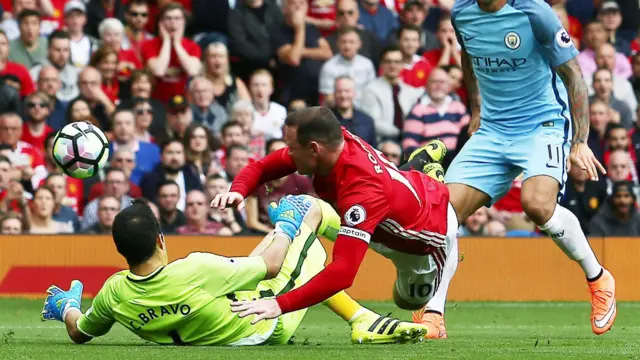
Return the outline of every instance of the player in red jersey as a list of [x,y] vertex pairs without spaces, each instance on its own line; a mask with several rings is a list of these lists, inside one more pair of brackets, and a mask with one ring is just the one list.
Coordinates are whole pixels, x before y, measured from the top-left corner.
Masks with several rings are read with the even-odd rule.
[[[449,253],[456,245],[457,218],[449,202],[449,192],[443,184],[418,171],[400,171],[378,151],[343,128],[330,110],[323,107],[314,107],[294,112],[286,118],[284,127],[287,146],[244,168],[233,181],[230,192],[218,195],[212,202],[212,207],[243,206],[243,200],[261,184],[294,173],[313,175],[313,185],[318,197],[335,206],[341,218],[341,226],[335,243],[332,262],[306,285],[274,299],[264,299],[249,303],[235,304],[236,311],[242,311],[241,315],[258,314],[254,321],[271,318],[314,305],[351,286],[366,252],[369,247],[393,261],[397,269],[397,277],[394,289],[394,301],[402,309],[415,310],[423,308],[436,291]],[[437,332],[428,336],[447,337]]]

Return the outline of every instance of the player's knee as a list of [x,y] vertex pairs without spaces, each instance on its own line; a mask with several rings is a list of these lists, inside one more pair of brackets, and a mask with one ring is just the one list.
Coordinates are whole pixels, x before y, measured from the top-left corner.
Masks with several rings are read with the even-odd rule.
[[521,198],[523,209],[526,214],[532,221],[538,225],[543,225],[550,219],[554,211],[556,204],[556,200],[554,196],[551,196],[547,193],[543,191],[539,192],[523,192]]

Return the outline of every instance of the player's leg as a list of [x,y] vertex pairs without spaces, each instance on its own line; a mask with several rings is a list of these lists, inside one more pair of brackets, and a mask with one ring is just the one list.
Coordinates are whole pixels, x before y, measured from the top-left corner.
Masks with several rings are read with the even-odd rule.
[[[615,291],[615,281],[612,275],[600,265],[586,237],[582,231],[578,220],[574,214],[565,208],[557,204],[557,200],[562,193],[566,176],[566,162],[569,152],[569,145],[561,134],[540,134],[531,140],[531,146],[522,147],[524,157],[524,149],[528,149],[525,166],[525,174],[521,196],[523,208],[528,217],[538,225],[541,230],[549,234],[558,247],[571,259],[580,265],[588,281],[592,299],[591,325],[594,333],[601,334],[609,330],[616,316]],[[529,150],[535,148],[534,155]],[[517,151],[511,152],[517,155]]]

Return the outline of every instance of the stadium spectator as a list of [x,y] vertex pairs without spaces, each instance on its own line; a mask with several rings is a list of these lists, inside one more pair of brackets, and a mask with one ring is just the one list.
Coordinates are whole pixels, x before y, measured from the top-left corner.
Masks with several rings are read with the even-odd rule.
[[[274,90],[274,81],[272,75],[266,70],[261,69],[254,72],[251,76],[249,83],[249,90],[253,106],[255,110],[252,131],[256,134],[264,135],[267,140],[273,138],[282,138],[282,127],[287,114],[286,108],[279,104],[270,100]],[[313,83],[309,83],[308,86],[313,86]]]
[[78,69],[70,63],[70,41],[69,34],[63,31],[56,30],[49,36],[47,51],[47,58],[35,66],[30,69],[30,74],[34,82],[38,80],[39,74],[42,68],[48,66],[53,66],[58,70],[61,83],[61,87],[56,93],[58,98],[63,101],[67,102],[77,97],[79,93],[78,84]]
[[590,236],[623,236],[627,237],[636,236],[640,236],[640,215],[637,209],[637,197],[634,191],[635,185],[629,181],[620,181],[613,184],[611,195],[606,200],[592,219],[590,225]]
[[165,131],[166,131],[166,112],[165,105],[157,99],[151,98],[152,90],[155,85],[153,76],[147,69],[140,69],[138,70],[134,70],[130,78],[131,88],[131,98],[127,99],[120,99],[120,103],[119,107],[124,108],[133,108],[138,99],[147,100],[153,109],[153,120],[149,128],[150,133],[154,134],[154,136]]
[[183,212],[176,207],[180,199],[180,187],[174,180],[166,180],[160,184],[157,193],[157,203],[160,216],[160,223],[163,234],[176,234],[178,228],[186,225],[186,218]]
[[177,207],[181,210],[185,210],[186,193],[194,189],[201,190],[202,186],[199,176],[194,172],[192,167],[187,166],[186,162],[184,146],[179,140],[174,139],[168,141],[162,145],[161,162],[150,172],[145,175],[142,180],[141,185],[143,197],[151,201],[155,202],[158,189],[165,180],[173,180],[179,185],[180,191],[180,196]]
[[419,40],[422,30],[412,25],[403,25],[398,31],[398,47],[402,53],[403,63],[403,67],[400,76],[403,82],[411,86],[419,88],[425,87],[429,75],[433,68],[421,55],[418,55],[419,47]]
[[226,45],[220,42],[215,42],[208,45],[203,53],[203,75],[212,82],[214,95],[216,102],[220,104],[227,112],[231,112],[236,101],[243,100],[250,100],[251,98],[247,87],[243,81],[238,77],[231,73],[228,50]]
[[136,184],[140,184],[143,175],[153,170],[160,161],[160,149],[156,144],[138,141],[135,136],[135,117],[132,111],[128,110],[118,110],[112,115],[113,131],[113,140],[110,144],[110,151],[113,152],[123,149],[135,153],[136,165],[131,174],[130,180]]
[[506,226],[501,222],[496,220],[490,220],[484,227],[483,231],[483,235],[491,237],[505,237],[507,232],[506,230]]
[[[32,0],[14,0],[9,2],[12,6],[11,13],[5,11],[4,16],[0,19],[4,19],[0,25],[0,30],[5,31],[10,41],[19,38],[20,34],[19,22],[18,21],[19,14],[26,10],[33,10],[44,16],[52,15],[54,10],[50,0],[42,0],[38,1]],[[43,22],[41,29],[41,35],[46,36],[54,30],[54,28],[50,22]]]
[[[613,186],[616,182],[625,181],[630,181],[634,184],[638,185],[638,176],[635,167],[628,152],[624,150],[614,150],[609,156],[609,162],[605,164],[607,171],[607,176],[604,181],[605,182],[607,195],[612,195]],[[634,186],[633,190],[637,197],[638,188]]]
[[612,122],[612,111],[605,103],[599,100],[595,100],[589,105],[589,109],[590,131],[588,137],[588,143],[589,147],[594,153],[597,159],[602,163],[604,162],[604,145],[606,129],[609,123]]
[[249,150],[246,146],[242,145],[238,145],[234,144],[226,148],[226,159],[224,169],[224,174],[230,183],[240,171],[249,163],[250,155]]
[[463,237],[466,236],[483,236],[485,227],[489,221],[488,213],[488,209],[485,207],[481,207],[474,213],[465,220],[464,224],[460,227],[459,232],[459,236]]
[[[628,152],[633,164],[637,163],[637,159],[635,150],[631,144],[631,138],[626,128],[618,123],[611,123],[607,128],[605,139],[606,139],[606,151],[604,157],[604,162],[608,164],[610,152],[617,150],[622,150]],[[630,170],[635,171],[635,164]]]
[[147,99],[139,98],[135,98],[132,110],[135,116],[135,137],[137,141],[152,143],[155,143],[155,137],[150,133],[149,129],[152,124],[154,120],[153,113],[153,108],[150,101]]
[[[356,0],[342,0],[337,2],[337,9],[336,24],[338,28],[345,27],[353,27],[357,31],[361,41],[361,46],[358,51],[359,54],[369,59],[376,65],[379,60],[379,56],[381,48],[381,43],[374,33],[364,28],[358,24],[360,14],[358,4]],[[335,32],[325,37],[333,53],[338,53],[337,39],[337,35]]]
[[[606,43],[606,32],[604,26],[599,21],[591,21],[585,25],[584,48],[577,57],[578,64],[579,64],[585,79],[591,78],[593,74],[599,67],[596,62],[596,52],[600,47],[601,45]],[[616,52],[615,55],[615,66],[613,70],[615,77],[629,78],[631,74],[631,68],[624,54]]]
[[26,97],[24,107],[25,111],[24,122],[22,132],[21,140],[28,143],[42,153],[45,149],[45,140],[50,133],[55,131],[45,122],[50,114],[52,107],[49,97],[43,92],[36,92]]
[[359,23],[366,29],[375,33],[380,42],[384,42],[392,31],[398,27],[398,20],[391,11],[382,4],[380,4],[380,0],[360,0],[359,6],[360,8],[360,14]]
[[52,217],[55,221],[67,224],[77,233],[80,229],[80,221],[76,212],[78,207],[77,199],[72,197],[67,197],[67,188],[66,177],[61,173],[57,172],[55,173],[50,173],[45,180],[44,185],[52,191],[54,196],[54,205]]
[[21,100],[19,92],[20,90],[13,86],[10,79],[7,78],[16,76],[12,75],[0,75],[0,113],[8,112],[21,113],[22,111]]
[[95,52],[92,56],[90,64],[100,72],[101,76],[101,88],[104,93],[114,105],[118,105],[120,97],[127,97],[120,91],[125,89],[117,78],[118,56],[117,52],[108,47],[102,47]]
[[[142,192],[139,186],[131,180],[131,175],[136,166],[136,162],[134,153],[128,150],[122,148],[115,151],[110,154],[111,158],[109,165],[110,167],[115,168],[122,169],[128,181],[129,188],[128,195],[132,198],[138,198],[142,196]],[[93,177],[85,180],[85,187],[89,189],[87,200],[90,201],[104,195],[104,191],[105,181],[100,181],[92,184],[89,180],[96,179],[94,180],[104,179],[105,175],[102,170],[97,177]]]
[[[65,198],[64,203],[70,207],[75,213],[80,214],[80,211],[84,205],[84,185],[83,180],[65,176]],[[45,144],[44,158],[45,176],[45,182],[53,174],[58,174],[59,170],[53,159],[53,143],[56,133],[51,133],[46,137]],[[52,189],[57,197],[57,191],[53,186]],[[54,217],[56,216],[56,212],[54,212]]]
[[53,191],[47,187],[43,186],[36,189],[33,196],[33,200],[30,209],[29,223],[30,225],[29,234],[49,234],[70,233],[74,233],[73,224],[60,222],[53,219],[53,213],[55,204]]
[[[208,220],[215,222],[221,223],[230,229],[234,235],[242,233],[245,229],[243,225],[242,215],[236,210],[229,208],[220,211],[218,208],[209,208],[208,213]],[[210,175],[205,182],[205,190],[207,198],[207,204],[210,204],[216,195],[220,193],[223,193],[229,189],[229,183],[221,175]]]
[[[631,110],[634,112],[637,106],[637,101],[632,86],[626,78],[615,76],[613,76],[613,93],[616,98],[626,103]],[[613,72],[616,64],[615,50],[612,45],[605,43],[599,47],[596,53],[596,62],[599,68],[606,68]],[[585,81],[589,88],[590,95],[593,95],[594,91],[593,86],[593,78],[587,77],[586,76]],[[625,57],[623,61],[628,62],[628,61]]]
[[632,77],[630,78],[630,82],[634,91],[636,97],[640,102],[640,51],[631,58],[632,64]]
[[590,98],[590,103],[597,99],[603,102],[608,106],[619,114],[621,124],[627,129],[631,129],[635,121],[634,113],[625,102],[620,101],[614,96],[613,89],[613,79],[611,71],[605,67],[597,70],[593,75],[593,82],[594,94]]
[[339,52],[335,55],[322,66],[319,77],[319,92],[321,97],[321,101],[327,106],[332,107],[334,104],[335,83],[338,78],[344,76],[349,76],[355,84],[355,90],[353,102],[358,106],[363,91],[366,85],[376,77],[376,72],[373,63],[367,58],[358,54],[358,50],[361,46],[361,41],[358,33],[354,27],[341,27],[337,32]]
[[[129,182],[124,171],[122,169],[114,168],[110,168],[105,171],[104,192],[103,197],[108,196],[115,197],[119,202],[121,210],[129,206],[133,199],[127,194],[129,191]],[[98,217],[100,198],[96,198],[89,202],[84,209],[81,223],[83,231],[89,228],[98,222]]]
[[20,85],[19,92],[21,97],[24,97],[34,91],[34,84],[27,70],[24,65],[10,61],[9,60],[9,40],[4,32],[0,31],[0,75],[15,75],[20,81]]
[[450,79],[447,73],[441,68],[436,68],[430,75],[427,86],[427,93],[423,95],[409,113],[404,123],[402,144],[404,153],[409,154],[418,147],[422,146],[431,140],[438,138],[444,142],[448,149],[457,149],[457,138],[462,128],[469,123],[470,119],[465,107],[461,102],[453,100],[449,95],[450,89]]
[[325,37],[335,32],[337,28],[337,6],[338,0],[310,0],[308,3],[308,11],[306,15],[306,22],[315,26],[321,33]]
[[[124,26],[118,19],[108,18],[103,21],[99,27],[99,31],[102,42],[102,46],[97,52],[104,49],[110,52],[115,52],[116,56],[116,67],[114,77],[119,81],[124,82],[128,81],[131,75],[134,70],[142,68],[142,63],[136,54],[133,50],[127,50],[122,48],[122,43],[125,36],[124,30]],[[95,56],[95,53],[92,57],[92,64]],[[125,94],[120,97],[127,97]]]
[[374,119],[375,126],[378,137],[384,139],[388,139],[399,140],[405,117],[417,99],[421,96],[424,91],[410,86],[404,83],[399,77],[402,67],[402,52],[396,47],[388,47],[383,52],[381,65],[382,75],[370,83],[363,93],[361,104],[361,109]]
[[308,107],[308,106],[305,100],[301,99],[294,99],[289,102],[289,103],[287,107],[287,113],[290,114],[295,111],[303,109]]
[[[634,126],[629,133],[631,144],[631,146],[636,153],[636,154],[640,154],[640,120],[637,120]],[[636,115],[637,119],[640,119],[640,106],[636,113]],[[640,162],[636,167],[640,168]]]
[[169,3],[163,7],[159,15],[159,36],[144,43],[142,50],[142,54],[145,65],[156,76],[156,85],[153,93],[153,97],[163,102],[167,102],[175,95],[183,94],[188,78],[197,75],[201,70],[201,49],[196,43],[184,37],[186,21],[186,14],[183,6],[177,3]]
[[37,10],[26,10],[22,11],[18,16],[18,21],[20,29],[20,37],[11,41],[9,47],[9,60],[23,65],[27,68],[31,68],[40,63],[46,58],[47,52],[47,40],[40,36],[40,27],[41,17]]
[[208,174],[220,174],[224,176],[224,169],[226,165],[226,149],[233,145],[239,145],[247,147],[249,142],[248,138],[248,134],[240,123],[232,121],[224,125],[222,129],[222,146],[214,152],[213,160]]
[[16,169],[8,157],[9,154],[0,154],[0,213],[5,214],[11,212],[16,212],[25,223],[28,219],[27,208],[27,200],[32,199],[32,194],[26,191],[24,185],[31,190],[33,189],[29,182],[22,181],[23,171]]
[[153,39],[153,35],[146,31],[146,27],[149,20],[149,6],[146,0],[132,0],[134,1],[129,1],[126,7],[124,36],[122,40],[122,50],[132,50],[140,62],[142,61],[142,45],[147,40]]
[[90,0],[86,2],[87,25],[86,23],[85,30],[88,35],[95,37],[99,37],[99,26],[106,18],[114,18],[122,20],[124,19],[124,14],[125,8],[123,4],[124,2],[120,0]]
[[454,65],[461,66],[461,57],[460,46],[457,40],[450,16],[446,15],[439,18],[438,27],[436,35],[441,46],[439,49],[434,49],[424,54],[425,60],[434,68],[439,66]]
[[193,39],[202,49],[206,48],[208,44],[215,42],[229,43],[227,34],[228,26],[228,17],[230,10],[236,6],[237,2],[233,2],[226,0],[181,0],[186,7],[189,3],[191,10],[189,18],[189,33],[194,34]]
[[112,196],[104,196],[96,200],[98,201],[98,217],[97,222],[84,231],[89,234],[111,234],[111,228],[116,215],[118,214],[121,209],[118,199]]
[[212,162],[212,154],[211,147],[215,141],[213,135],[207,127],[201,124],[194,123],[189,126],[186,132],[185,136],[183,140],[183,145],[185,149],[186,157],[188,165],[194,169],[195,173],[199,175],[200,180],[203,184]]
[[565,193],[560,203],[574,214],[579,220],[581,227],[585,234],[589,235],[589,225],[592,218],[595,214],[607,195],[606,190],[600,182],[590,181],[588,174],[585,170],[575,166],[572,166],[569,171],[569,177],[566,184]]
[[334,93],[333,97],[335,106],[332,109],[338,120],[347,130],[361,138],[375,148],[377,144],[374,122],[370,116],[356,109],[355,99],[358,90],[353,79],[347,76],[342,76],[335,79]]
[[60,90],[61,92],[62,84],[59,71],[54,66],[45,66],[40,70],[37,81],[37,90],[46,93],[52,103],[52,108],[51,113],[47,119],[47,124],[55,130],[60,130],[66,123],[66,114],[69,102],[67,101],[62,101],[57,95]]
[[607,41],[615,47],[616,51],[628,56],[630,53],[630,44],[628,40],[623,38],[618,35],[618,30],[622,22],[622,15],[620,11],[620,7],[615,0],[607,0],[603,1],[597,14],[597,18],[603,25],[605,29]]
[[395,142],[390,140],[386,140],[380,144],[380,151],[384,154],[386,158],[392,162],[398,167],[401,165],[402,159],[402,150],[399,144]]
[[157,133],[156,138],[157,143],[162,144],[168,140],[175,139],[179,141],[183,139],[186,130],[193,121],[193,116],[186,98],[182,95],[175,95],[170,100],[167,106],[166,125],[162,131]]
[[236,7],[228,13],[228,30],[231,55],[238,57],[239,61],[234,64],[234,72],[243,79],[247,79],[252,72],[256,69],[269,67],[276,54],[273,44],[275,39],[274,34],[279,31],[284,22],[282,11],[274,0],[249,0],[238,2]]
[[265,137],[258,130],[254,129],[253,122],[254,124],[255,109],[250,101],[242,100],[238,100],[231,109],[230,118],[230,122],[238,122],[249,139],[249,146],[251,153],[258,157],[264,156],[264,151]]
[[203,76],[199,76],[192,79],[189,85],[189,90],[191,101],[191,109],[194,122],[202,124],[214,133],[218,135],[222,127],[227,121],[227,116],[226,109],[215,100],[213,83]]
[[317,104],[319,99],[318,86],[318,78],[323,62],[330,59],[333,55],[329,44],[321,35],[317,28],[311,24],[305,22],[308,6],[306,0],[287,0],[283,7],[283,11],[285,22],[273,34],[273,41],[280,65],[279,70],[279,82],[282,82],[280,101],[285,104],[293,98],[302,98],[309,104]]
[[[401,23],[401,28],[407,24],[422,30],[420,32],[419,48],[417,52],[421,54],[440,47],[437,37],[430,31],[423,26],[428,15],[431,4],[422,2],[418,0],[410,0],[405,3],[404,4],[399,18]],[[389,34],[386,41],[387,44],[394,45],[398,43],[399,37],[398,28]]]
[[232,236],[233,232],[221,222],[215,222],[208,219],[208,208],[209,208],[205,194],[200,190],[190,190],[187,195],[185,215],[187,224],[177,229],[177,232],[182,235],[207,235],[228,236]]
[[90,61],[91,55],[99,46],[97,38],[86,34],[84,30],[87,23],[87,10],[84,2],[80,0],[71,0],[66,3],[64,7],[64,24],[70,36],[70,52],[71,64],[77,68],[82,68],[88,65]]
[[455,100],[462,102],[463,104],[467,104],[467,96],[465,87],[463,85],[463,73],[461,67],[454,65],[449,65],[442,67],[447,73],[449,75],[451,88],[449,95]]
[[78,84],[80,92],[79,98],[81,98],[86,101],[90,108],[91,114],[96,120],[100,126],[100,128],[106,131],[110,131],[112,127],[109,118],[110,116],[116,109],[114,104],[106,93],[102,90],[102,78],[100,72],[93,67],[89,66],[80,72]]
[[19,115],[12,113],[0,114],[0,144],[7,145],[9,149],[9,154],[13,166],[22,171],[24,177],[30,177],[34,190],[46,176],[46,170],[44,166],[44,160],[40,151],[31,145],[19,140],[22,136],[23,122]]
[[12,214],[10,214],[3,217],[0,221],[0,233],[4,235],[18,235],[23,233],[23,223],[19,216]]
[[[268,213],[269,204],[273,201],[278,202],[280,198],[286,195],[290,195],[313,194],[313,189],[310,179],[304,176],[295,173],[276,180],[268,182],[265,186],[261,186],[255,194],[247,198],[246,205],[246,226],[252,230],[261,233],[267,233],[273,229]],[[285,142],[281,139],[272,139],[267,143],[266,148],[267,155],[286,147]]]
[[[66,114],[65,119],[65,124],[83,121],[89,122],[93,125],[100,127],[100,125],[97,120],[93,117],[89,103],[85,100],[81,98],[77,98],[69,103]],[[105,133],[108,139],[111,135],[111,132],[107,131]]]

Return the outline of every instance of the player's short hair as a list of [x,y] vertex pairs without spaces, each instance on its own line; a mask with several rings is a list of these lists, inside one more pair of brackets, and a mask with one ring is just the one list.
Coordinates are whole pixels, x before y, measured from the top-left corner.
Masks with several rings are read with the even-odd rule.
[[337,146],[342,143],[344,139],[341,126],[334,113],[328,107],[311,107],[299,110],[289,114],[285,120],[285,125],[289,127],[296,127],[298,143],[304,146],[308,145],[312,141],[318,142],[328,146]]
[[153,256],[156,251],[156,240],[158,236],[162,236],[160,225],[153,212],[144,200],[137,199],[132,202],[131,206],[124,209],[117,214],[114,220],[112,228],[112,236],[118,252],[126,259],[127,263],[131,266],[142,264]]
[[360,35],[358,32],[357,28],[353,26],[342,26],[337,30],[336,35],[336,39],[338,39],[342,37],[342,36],[351,33],[355,33],[360,39]]
[[420,37],[422,33],[422,30],[418,27],[414,25],[410,24],[405,24],[398,28],[396,35],[398,39],[401,37],[404,32],[409,31],[417,32]]
[[400,48],[395,44],[394,44],[384,47],[381,53],[381,60],[383,60],[386,56],[388,53],[395,52],[401,52]]
[[19,13],[17,19],[19,24],[21,24],[23,20],[29,17],[36,17],[40,22],[41,18],[41,14],[37,11],[32,9],[25,9]]
[[269,154],[269,150],[273,144],[281,142],[281,143],[285,143],[285,141],[281,138],[272,138],[267,141],[265,145],[265,154]]

